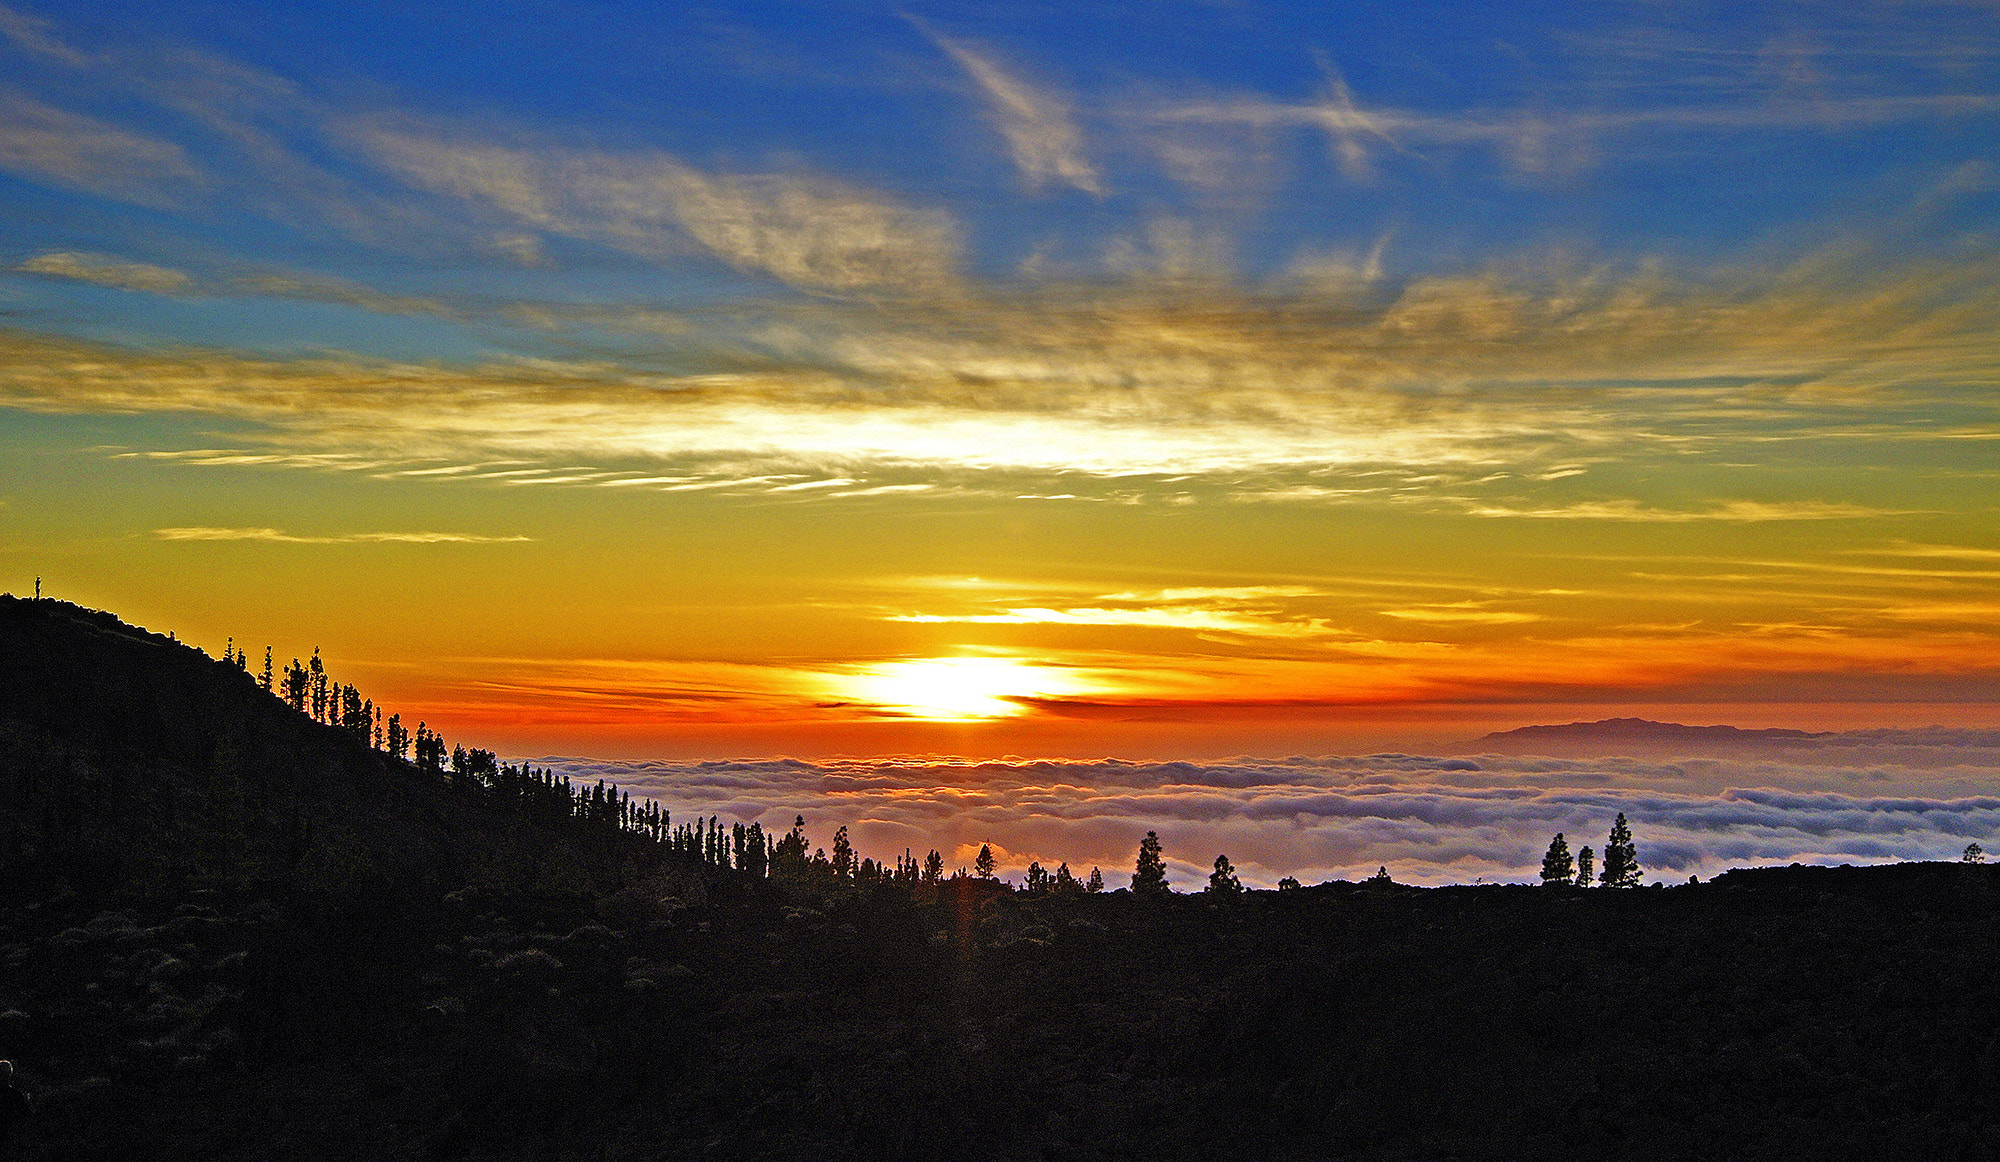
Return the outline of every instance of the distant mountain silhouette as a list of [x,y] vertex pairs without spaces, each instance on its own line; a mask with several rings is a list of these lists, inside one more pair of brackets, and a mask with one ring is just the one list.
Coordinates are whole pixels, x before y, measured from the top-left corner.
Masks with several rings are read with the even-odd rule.
[[1614,718],[1557,725],[1536,725],[1490,733],[1465,745],[1462,749],[1518,752],[1554,749],[1564,752],[1586,750],[1603,755],[1610,747],[1646,750],[1736,750],[1762,748],[1792,749],[1842,747],[2000,747],[2000,731],[1951,728],[1936,726],[1915,729],[1875,728],[1847,731],[1810,731],[1781,728],[1743,728],[1727,725],[1697,726],[1635,718]]

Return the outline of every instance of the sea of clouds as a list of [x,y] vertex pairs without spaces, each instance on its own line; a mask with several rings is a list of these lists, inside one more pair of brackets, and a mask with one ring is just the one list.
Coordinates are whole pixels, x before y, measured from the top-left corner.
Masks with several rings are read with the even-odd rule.
[[950,868],[970,865],[981,843],[993,846],[1001,874],[1017,879],[1032,859],[1051,869],[1065,860],[1080,877],[1099,865],[1110,888],[1127,884],[1139,840],[1151,829],[1163,840],[1171,880],[1182,890],[1202,885],[1217,854],[1227,854],[1247,885],[1270,886],[1287,874],[1305,883],[1364,877],[1385,865],[1400,883],[1535,882],[1549,838],[1562,831],[1571,846],[1599,849],[1618,812],[1629,817],[1647,879],[1680,882],[1743,866],[1792,863],[1853,864],[1957,858],[1969,842],[2000,850],[2000,751],[1990,733],[1909,732],[1896,738],[1846,739],[1779,752],[1676,759],[1566,758],[1488,754],[1440,757],[1392,754],[1153,762],[921,757],[744,761],[609,761],[559,756],[532,760],[582,782],[608,781],[666,806],[678,821],[707,815],[782,831],[803,815],[810,843],[829,847],[836,828],[847,825],[861,855],[883,859],[938,849]]

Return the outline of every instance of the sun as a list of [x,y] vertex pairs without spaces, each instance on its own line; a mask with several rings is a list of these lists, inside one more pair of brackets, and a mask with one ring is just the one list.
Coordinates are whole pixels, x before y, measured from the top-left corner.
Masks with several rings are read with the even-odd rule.
[[1069,692],[1073,684],[1058,670],[1010,658],[973,656],[920,659],[884,663],[871,667],[850,681],[856,698],[893,710],[906,717],[939,720],[975,720],[1017,717],[1030,711],[1020,699]]

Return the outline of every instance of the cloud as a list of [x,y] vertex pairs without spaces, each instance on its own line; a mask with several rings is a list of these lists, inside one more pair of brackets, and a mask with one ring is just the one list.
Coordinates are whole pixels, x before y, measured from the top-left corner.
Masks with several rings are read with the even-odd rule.
[[1017,167],[1032,187],[1058,182],[1101,197],[1107,192],[1098,172],[1085,155],[1083,137],[1064,101],[1034,88],[998,67],[989,56],[976,52],[964,42],[946,37],[918,21],[918,27],[969,73],[987,99],[993,122],[1006,142]]
[[1610,108],[1572,109],[1539,107],[1451,112],[1364,106],[1329,65],[1327,94],[1314,101],[1286,101],[1255,93],[1160,100],[1126,106],[1124,117],[1156,127],[1198,126],[1263,132],[1302,128],[1323,132],[1343,174],[1354,182],[1372,182],[1377,176],[1376,156],[1384,151],[1420,156],[1423,151],[1484,147],[1513,172],[1530,177],[1568,177],[1594,160],[1598,140],[1644,136],[1797,131],[1838,132],[1943,122],[2000,113],[2000,94],[1979,92],[1796,94],[1762,92],[1717,101],[1662,100]]
[[1849,503],[1816,501],[1770,502],[1738,500],[1724,501],[1700,510],[1675,511],[1656,508],[1631,500],[1577,502],[1554,507],[1528,509],[1494,505],[1476,505],[1467,509],[1473,516],[1492,517],[1603,520],[1673,523],[1714,521],[1727,522],[1754,522],[1807,520],[1861,519],[1912,514],[1912,510],[1893,510]]
[[294,535],[272,527],[172,527],[153,530],[158,538],[171,541],[251,541],[296,544],[405,543],[511,543],[533,541],[529,536],[497,536],[435,532],[370,532],[330,535]]
[[1477,608],[1474,603],[1455,603],[1457,604],[1420,606],[1380,611],[1385,616],[1401,619],[1449,624],[1513,624],[1541,620],[1542,615],[1517,611],[1506,611]]
[[92,63],[90,56],[74,49],[57,36],[52,23],[44,19],[20,12],[8,6],[0,5],[0,33],[29,53],[42,56],[72,67],[84,67]]
[[97,195],[153,207],[178,205],[190,188],[207,186],[207,178],[179,145],[127,131],[83,115],[68,112],[23,96],[0,93],[0,170],[31,180],[48,182]]
[[954,280],[959,244],[955,224],[941,211],[912,209],[833,179],[780,174],[707,174],[661,153],[607,153],[555,147],[528,148],[449,136],[411,125],[377,122],[348,125],[347,136],[371,161],[414,185],[481,205],[518,226],[589,240],[655,260],[686,252],[690,242],[728,264],[802,287],[847,290],[881,287],[942,286]]
[[[1563,468],[1711,453],[1738,440],[1843,439],[1845,457],[1992,428],[1993,403],[1975,389],[2000,371],[2000,259],[1953,263],[1821,253],[1787,266],[1671,276],[1661,268],[1493,270],[1477,276],[1409,279],[1360,301],[1302,288],[1280,291],[1193,280],[999,288],[957,284],[951,293],[716,306],[662,329],[655,311],[632,311],[650,346],[640,356],[399,365],[336,354],[292,361],[215,352],[147,353],[0,331],[0,400],[49,411],[206,412],[261,424],[278,451],[582,462],[617,457],[648,462],[648,475],[695,475],[705,457],[766,473],[868,481],[866,487],[964,486],[966,473],[1063,474],[1061,487],[1011,480],[1007,495],[1092,495],[1122,479],[1140,499],[1193,479],[1230,485],[1223,499],[1415,504],[1494,517],[1672,522],[1864,519],[1911,511],[1849,497],[1666,504],[1638,496],[1561,500]],[[512,309],[405,296],[274,273],[231,286],[399,312],[493,319]],[[495,173],[541,171],[505,150],[480,188],[507,186]],[[523,214],[565,215],[530,181]],[[470,173],[445,150],[435,158],[442,182]],[[576,325],[611,328],[618,312],[608,307]]]
[[2000,550],[1961,546],[1932,545],[1904,543],[1894,547],[1871,549],[1845,550],[1855,555],[1897,556],[1904,557],[1956,559],[1975,561],[2000,561]]
[[815,842],[848,825],[862,854],[884,859],[912,850],[970,851],[985,842],[1006,853],[1001,871],[1017,878],[1029,860],[1103,868],[1110,887],[1125,883],[1140,836],[1158,830],[1182,890],[1200,886],[1216,851],[1227,853],[1249,882],[1267,887],[1287,873],[1307,882],[1364,876],[1383,864],[1402,882],[1536,881],[1540,856],[1555,832],[1565,832],[1572,848],[1597,845],[1619,811],[1631,820],[1647,876],[1672,882],[1746,865],[1953,859],[1969,841],[1989,847],[2000,828],[2000,798],[1983,790],[2000,771],[2000,748],[1966,748],[1959,767],[1940,772],[1880,763],[1805,766],[1720,760],[1673,764],[1632,760],[1570,760],[1488,755],[1469,758],[1388,755],[1234,759],[1214,763],[1032,760],[975,761],[916,758],[626,763],[572,758],[536,759],[579,780],[603,778],[664,803],[677,815],[717,813],[727,822],[756,820],[782,829],[801,813]]
[[28,259],[15,268],[23,272],[157,294],[173,294],[186,290],[191,284],[189,277],[180,271],[149,264],[123,261],[101,255],[78,252],[50,252]]
[[217,289],[219,291],[349,306],[381,314],[462,319],[468,314],[465,310],[433,297],[390,294],[347,280],[294,273],[265,272],[241,277]]
[[[986,604],[947,613],[896,613],[885,616],[888,621],[925,624],[1085,626],[1174,630],[1205,636],[1216,634],[1254,638],[1309,640],[1343,635],[1323,618],[1282,611],[1288,601],[1326,596],[1318,587],[1298,585],[1265,585],[1261,586],[1184,587],[1111,593],[1095,599],[1104,604],[1060,607],[1008,605],[996,609]],[[967,596],[976,593],[981,586],[960,587]]]
[[949,615],[911,614],[891,616],[885,620],[918,623],[1053,625],[1081,625],[1152,628],[1221,633],[1254,637],[1313,638],[1336,632],[1319,619],[1292,621],[1242,612],[1169,606],[1148,608],[1012,608],[992,613],[972,613]]

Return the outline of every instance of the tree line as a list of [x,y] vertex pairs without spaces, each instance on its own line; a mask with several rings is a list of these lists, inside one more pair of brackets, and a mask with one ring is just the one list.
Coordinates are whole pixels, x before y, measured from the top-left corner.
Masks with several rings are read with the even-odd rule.
[[[1642,870],[1637,858],[1636,847],[1626,818],[1621,811],[1617,815],[1604,849],[1604,865],[1596,880],[1605,887],[1626,888],[1639,886]],[[1557,832],[1542,860],[1541,879],[1544,886],[1557,887],[1570,886],[1585,888],[1592,886],[1595,855],[1586,845],[1572,858],[1564,833]]]
[[[275,670],[272,650],[267,646],[256,678],[260,688],[315,721],[347,731],[358,740],[467,794],[482,797],[519,815],[545,823],[574,822],[634,836],[706,865],[821,890],[894,886],[929,899],[946,883],[996,882],[996,860],[989,844],[981,846],[970,870],[960,867],[947,876],[943,855],[934,849],[919,859],[909,848],[892,862],[859,856],[844,825],[835,832],[829,850],[809,844],[802,815],[783,836],[767,832],[760,822],[724,824],[714,815],[676,823],[666,808],[601,780],[586,787],[546,768],[500,762],[490,750],[452,745],[420,720],[414,732],[355,687],[331,678],[317,648],[309,659]],[[1541,865],[1541,880],[1545,886],[1636,888],[1642,873],[1627,819],[1619,812],[1604,848],[1601,872],[1589,845],[1572,855],[1563,833],[1554,836]],[[1081,878],[1064,861],[1051,871],[1037,861],[1028,864],[1020,890],[1030,893],[1091,894],[1105,891],[1104,876],[1097,866]],[[1149,830],[1139,846],[1129,889],[1137,896],[1169,895],[1161,840]],[[1227,854],[1216,856],[1205,894],[1227,899],[1245,890]],[[246,672],[252,668],[248,654],[237,650],[231,638],[223,660]],[[1393,883],[1386,866],[1368,881],[1376,887]],[[1276,885],[1282,891],[1300,887],[1289,875]]]

